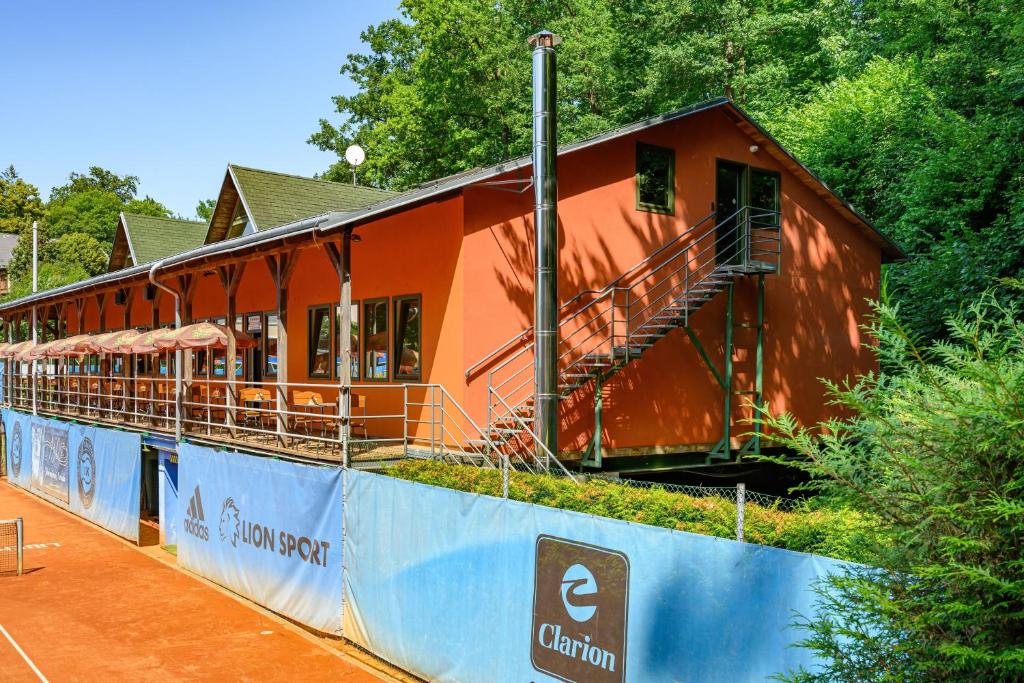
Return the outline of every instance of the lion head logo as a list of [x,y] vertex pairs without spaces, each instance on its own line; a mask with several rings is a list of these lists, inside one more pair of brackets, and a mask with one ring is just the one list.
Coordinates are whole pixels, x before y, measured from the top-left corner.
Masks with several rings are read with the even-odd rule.
[[22,463],[22,431],[20,422],[15,422],[13,427],[10,446],[11,462],[12,473],[15,477],[19,477]]
[[79,498],[86,509],[90,508],[94,497],[96,485],[96,467],[94,449],[91,439],[84,438],[78,450],[77,457],[77,479]]
[[240,531],[239,509],[233,499],[229,497],[224,502],[220,516],[219,527],[221,541],[230,542],[233,547],[237,547],[237,542]]

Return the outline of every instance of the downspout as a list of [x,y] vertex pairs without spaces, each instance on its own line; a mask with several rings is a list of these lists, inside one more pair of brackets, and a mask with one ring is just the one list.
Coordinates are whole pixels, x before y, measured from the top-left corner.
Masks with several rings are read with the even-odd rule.
[[532,165],[533,170],[535,243],[535,312],[535,424],[538,441],[546,450],[545,457],[558,454],[558,296],[557,188],[556,159],[557,154],[556,105],[557,92],[555,47],[562,41],[560,37],[548,31],[541,31],[531,37],[533,73],[533,142]]
[[[179,347],[175,353],[175,442],[180,443],[182,434],[181,414],[182,410],[182,365],[183,353]],[[152,265],[149,271],[149,280],[151,284],[173,296],[175,300],[175,330],[180,329],[182,316],[180,295],[177,291],[163,284],[156,279],[156,273],[163,264],[165,260],[159,260]]]

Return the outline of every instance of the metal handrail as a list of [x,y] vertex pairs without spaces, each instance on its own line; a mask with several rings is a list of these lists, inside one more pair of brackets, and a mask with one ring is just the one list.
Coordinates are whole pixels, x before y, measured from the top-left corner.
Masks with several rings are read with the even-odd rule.
[[[560,363],[569,359],[559,371],[560,376],[579,367],[584,356],[609,343],[613,364],[616,339],[624,339],[627,358],[634,339],[644,339],[653,335],[652,330],[638,331],[649,324],[659,312],[680,301],[689,301],[691,292],[704,287],[713,278],[719,278],[732,265],[744,266],[761,259],[754,256],[778,256],[781,252],[779,212],[745,205],[691,240],[677,252],[664,259],[640,278],[624,287],[620,286],[623,281],[634,276],[643,265],[649,264],[684,237],[691,236],[695,228],[715,215],[711,214],[695,226],[663,246],[601,289],[582,292],[562,306],[568,308],[586,293],[599,295],[584,306],[563,317],[560,327],[573,322],[589,311],[593,312],[592,316],[574,326],[559,342],[565,349],[558,357]],[[530,360],[496,383],[496,376],[531,351],[532,342],[511,355],[488,373],[488,426],[495,423],[494,399],[509,412],[497,415],[497,421],[506,420],[511,416],[521,423],[517,414],[529,396],[510,407],[501,390],[511,397],[529,388],[529,376],[508,390],[508,383],[528,372],[534,363]],[[730,249],[735,248],[739,260],[736,264],[702,263],[724,246]],[[731,231],[737,232],[731,240],[723,242],[717,232],[722,224],[736,219]],[[775,231],[775,238],[756,238],[759,245],[776,244],[774,251],[762,246],[754,248],[754,232]],[[621,308],[616,295],[625,292],[625,315],[616,321],[616,309]],[[658,278],[642,292],[632,292],[635,288],[653,278]],[[618,333],[616,323],[625,325],[624,333]],[[688,304],[683,314],[687,320],[690,308]],[[672,285],[681,273],[683,281]],[[674,265],[681,257],[686,257],[682,264]],[[652,309],[656,311],[653,315],[643,316]],[[521,339],[528,330],[512,339]],[[655,294],[663,286],[664,292]],[[471,368],[481,365],[487,358]],[[597,307],[607,301],[607,306]]]
[[[717,212],[711,212],[671,240],[635,264],[604,287],[596,290],[584,290],[578,293],[564,303],[560,309],[569,307],[588,294],[598,294],[615,287],[620,282],[698,228],[707,221],[715,217]],[[530,326],[513,336],[490,353],[467,368],[464,375],[469,378],[480,368],[495,357],[499,355],[515,342],[523,339],[532,333],[534,326]],[[559,320],[560,326],[563,321]]]

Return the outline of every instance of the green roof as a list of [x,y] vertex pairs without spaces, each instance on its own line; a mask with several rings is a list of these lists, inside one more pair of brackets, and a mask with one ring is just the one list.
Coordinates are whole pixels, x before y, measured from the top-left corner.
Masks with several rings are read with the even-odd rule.
[[141,215],[125,213],[125,225],[136,265],[148,263],[193,249],[204,244],[207,231],[207,223],[201,222]]
[[235,179],[250,216],[257,230],[263,230],[331,211],[345,211],[365,207],[392,197],[397,193],[372,188],[278,173],[231,165],[230,169]]

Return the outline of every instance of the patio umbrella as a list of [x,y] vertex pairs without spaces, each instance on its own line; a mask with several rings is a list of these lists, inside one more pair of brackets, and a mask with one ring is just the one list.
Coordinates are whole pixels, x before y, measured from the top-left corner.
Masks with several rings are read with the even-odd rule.
[[121,335],[125,334],[125,331],[113,331],[95,335],[89,335],[87,339],[80,345],[89,353],[95,353],[102,354],[115,352],[106,346],[117,340]]
[[130,344],[130,353],[143,354],[158,353],[166,349],[158,345],[161,340],[174,333],[175,330],[168,328],[162,328],[145,332],[141,334]]
[[44,358],[55,356],[54,349],[59,342],[59,340],[52,341],[39,344],[24,352],[25,358],[28,360],[40,360]]
[[31,360],[25,356],[35,345],[34,341],[28,340],[14,344],[7,349],[7,355],[17,360]]
[[[229,330],[226,326],[209,322],[201,322],[185,326],[177,330],[172,330],[170,335],[163,336],[156,340],[156,346],[163,350],[202,348],[214,348],[223,349],[227,347]],[[251,348],[257,345],[256,340],[250,336],[236,330],[235,335],[236,348]]]
[[97,336],[93,343],[100,353],[132,353],[132,344],[146,333],[136,330],[125,330],[114,333]]
[[91,337],[91,335],[85,334],[79,334],[64,339],[58,340],[54,343],[50,351],[54,356],[60,356],[81,355],[86,353],[85,345]]

